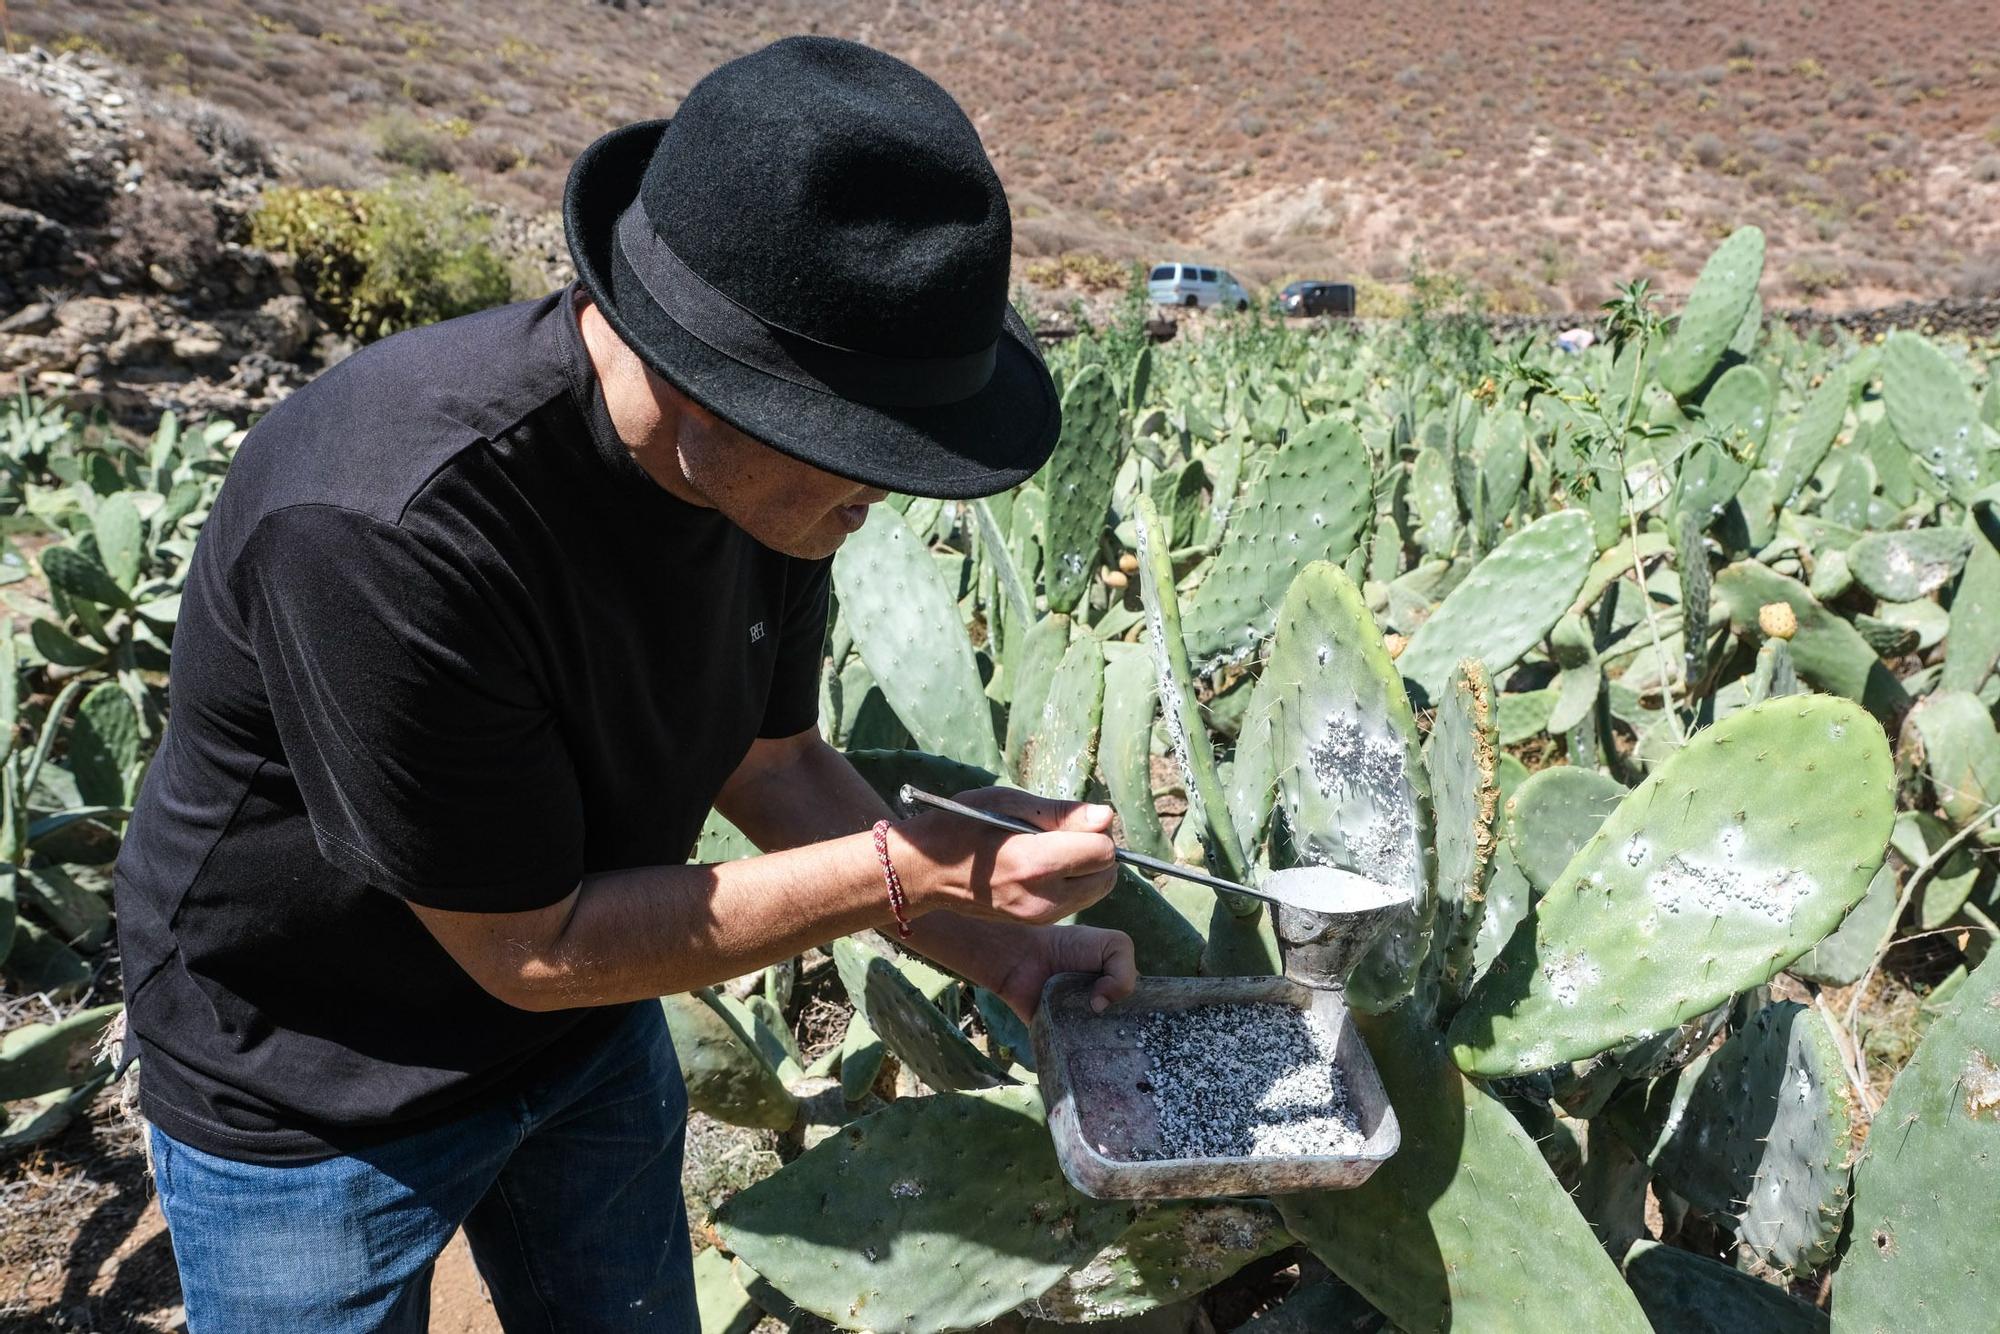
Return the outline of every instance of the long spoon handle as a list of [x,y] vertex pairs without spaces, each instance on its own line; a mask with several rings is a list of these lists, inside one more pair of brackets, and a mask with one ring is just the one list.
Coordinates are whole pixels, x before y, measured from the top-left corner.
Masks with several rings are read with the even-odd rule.
[[[1249,887],[1191,868],[1118,847],[1114,849],[1114,856],[1119,862],[1221,891],[1245,894],[1272,903],[1279,901]],[[898,793],[904,805],[922,804],[1011,832],[1038,833],[1046,831],[1020,820],[973,807],[917,789],[906,783]]]

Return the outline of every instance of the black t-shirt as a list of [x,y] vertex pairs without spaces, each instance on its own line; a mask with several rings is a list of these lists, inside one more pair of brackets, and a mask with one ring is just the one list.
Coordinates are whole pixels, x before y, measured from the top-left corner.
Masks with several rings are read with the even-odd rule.
[[363,350],[294,394],[249,433],[198,541],[174,638],[170,718],[115,872],[126,997],[141,1059],[141,1110],[170,1135],[220,1156],[266,1162],[309,1160],[437,1123],[520,1087],[614,1025],[626,1006],[530,1014],[494,1000],[449,958],[403,901],[459,911],[523,911],[560,901],[586,873],[685,861],[715,795],[755,738],[791,735],[813,726],[827,609],[827,562],[797,560],[766,549],[717,512],[685,504],[649,479],[615,436],[576,324],[574,290],[401,334]]

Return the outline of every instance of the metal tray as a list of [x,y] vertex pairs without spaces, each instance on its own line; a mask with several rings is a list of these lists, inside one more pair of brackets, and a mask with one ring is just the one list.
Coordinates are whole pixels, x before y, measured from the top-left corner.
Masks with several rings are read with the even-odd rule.
[[[1049,979],[1031,1029],[1040,1083],[1059,1163],[1072,1186],[1092,1198],[1121,1199],[1264,1195],[1359,1186],[1400,1146],[1400,1128],[1370,1055],[1353,1024],[1341,991],[1310,988],[1282,977],[1141,978],[1132,994],[1096,1015],[1089,1006],[1094,975],[1070,973]],[[1160,1141],[1152,1098],[1138,1087],[1148,1068],[1133,1019],[1146,1014],[1211,1004],[1273,1002],[1316,1013],[1336,1035],[1336,1063],[1366,1139],[1354,1154],[1150,1159],[1136,1156]]]

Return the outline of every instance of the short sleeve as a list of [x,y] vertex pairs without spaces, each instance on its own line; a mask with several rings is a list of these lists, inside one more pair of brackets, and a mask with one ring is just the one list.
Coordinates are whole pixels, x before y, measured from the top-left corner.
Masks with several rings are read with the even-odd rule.
[[369,884],[418,904],[456,911],[523,911],[555,903],[575,888],[583,873],[583,823],[578,781],[556,720],[498,610],[486,600],[460,555],[448,560],[393,524],[337,507],[310,504],[277,511],[261,520],[232,567],[231,583],[265,689],[280,745],[326,860]]
[[824,653],[829,611],[831,559],[793,563],[769,696],[758,735],[763,738],[783,738],[811,729],[818,720],[819,681]]

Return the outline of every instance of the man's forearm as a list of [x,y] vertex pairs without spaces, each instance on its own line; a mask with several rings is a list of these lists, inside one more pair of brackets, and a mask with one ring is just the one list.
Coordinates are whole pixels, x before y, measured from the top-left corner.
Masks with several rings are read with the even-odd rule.
[[[754,844],[767,850],[799,846],[869,828],[877,820],[894,814],[840,752],[822,742],[802,747],[794,764],[774,768],[744,783],[733,783],[718,801],[718,806]],[[913,922],[908,945],[954,972],[984,982],[982,962],[990,963],[1002,937],[1021,929],[1010,924],[970,918],[946,909],[928,913]]]
[[571,1008],[650,998],[712,985],[786,959],[839,936],[888,924],[891,918],[872,841],[862,834],[714,866],[654,866],[587,876],[557,937],[537,952],[523,1001],[537,1009]]

